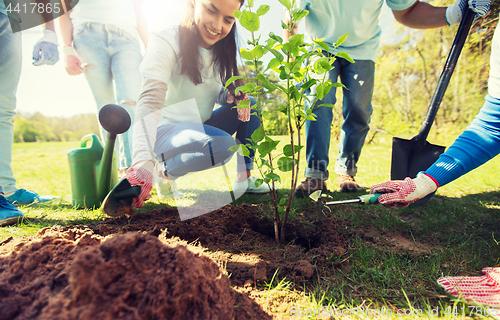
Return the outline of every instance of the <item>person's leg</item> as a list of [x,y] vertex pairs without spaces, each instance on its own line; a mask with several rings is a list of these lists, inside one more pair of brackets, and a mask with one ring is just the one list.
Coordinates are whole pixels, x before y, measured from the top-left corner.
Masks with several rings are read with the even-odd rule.
[[[139,42],[126,32],[120,29],[114,29],[109,31],[110,38],[111,64],[111,70],[115,84],[116,94],[116,103],[126,109],[130,116],[133,124],[134,122],[135,104],[140,94],[142,78],[139,69],[140,64],[142,60],[142,56],[139,45]],[[128,169],[132,163],[132,141],[133,133],[131,127],[128,131],[118,136],[116,149],[119,155],[119,159],[118,170]]]
[[[305,174],[306,180],[296,187],[295,197],[304,197],[318,190],[325,191],[327,190],[325,182],[329,176],[328,168],[329,160],[329,150],[331,131],[331,125],[333,118],[333,111],[331,107],[318,107],[322,104],[330,104],[334,105],[336,102],[336,88],[332,87],[329,93],[321,100],[313,100],[314,105],[310,102],[306,102],[306,110],[313,108],[312,114],[315,115],[316,121],[306,121],[305,125],[306,143],[306,158],[307,166],[305,170]],[[338,77],[341,66],[336,60],[333,69],[328,72],[327,78],[333,83],[337,82]],[[306,91],[307,94],[316,94],[316,88],[314,85],[311,89]],[[323,52],[324,56],[327,53]]]
[[342,125],[339,146],[339,152],[335,167],[335,172],[340,175],[355,176],[357,172],[357,164],[369,127],[370,118],[373,110],[371,102],[373,94],[375,67],[375,63],[370,60],[357,60],[353,65],[344,59],[339,59],[342,65],[340,76],[342,83],[347,87],[343,91],[344,96],[343,103],[343,113],[344,121]]
[[171,179],[175,179],[191,172],[195,172],[204,170],[222,165],[228,162],[233,157],[233,152],[228,150],[235,142],[231,135],[222,130],[205,124],[187,123],[179,123],[160,126],[157,131],[157,138],[154,149],[154,152],[158,159],[164,163],[167,175]]
[[[329,160],[329,149],[331,133],[331,125],[333,118],[333,111],[331,107],[317,107],[323,104],[330,104],[334,105],[336,102],[336,88],[332,87],[329,93],[321,100],[315,101],[312,113],[316,116],[316,121],[306,121],[305,125],[306,141],[306,155],[307,167],[305,170],[305,177],[323,180],[327,180],[329,176],[328,168]],[[341,64],[336,61],[332,70],[328,72],[328,78],[333,83],[337,82],[338,77],[341,70]],[[310,94],[316,94],[316,87],[314,86],[310,89]],[[312,108],[311,104],[306,102],[306,109]]]
[[[210,119],[205,122],[205,124],[218,128],[226,132],[230,135],[236,134],[236,144],[243,144],[250,143],[251,134],[260,126],[260,120],[254,109],[248,122],[244,122],[238,119],[238,113],[237,108],[233,108],[235,104],[226,104],[213,111]],[[237,154],[237,163],[236,172],[242,172],[252,170],[253,166],[254,150],[249,148],[250,153],[248,157],[243,157]],[[256,103],[254,99],[251,99],[251,104],[253,107]]]
[[[108,37],[106,28],[103,24],[95,23],[89,23],[75,28],[73,34],[74,47],[77,54],[82,63],[93,65],[85,68],[84,74],[95,99],[97,108],[97,113],[105,104],[115,104],[115,99],[111,69],[110,56],[108,48]],[[99,124],[101,139],[104,143],[107,139],[107,133]]]
[[17,190],[16,183],[11,166],[13,141],[13,129],[14,131],[13,119],[15,115],[16,101],[16,93],[21,71],[22,42],[20,33],[12,33],[8,17],[2,14],[0,14],[0,90],[0,184],[3,188],[6,194],[12,193]]

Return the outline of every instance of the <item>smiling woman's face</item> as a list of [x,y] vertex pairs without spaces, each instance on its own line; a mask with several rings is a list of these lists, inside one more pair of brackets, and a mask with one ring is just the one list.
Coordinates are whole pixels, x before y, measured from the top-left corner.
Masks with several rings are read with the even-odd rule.
[[239,10],[241,5],[240,0],[194,0],[195,4],[195,22],[200,35],[200,41],[199,45],[209,50],[216,42],[221,40],[227,36],[233,26],[235,19],[233,14],[234,10]]

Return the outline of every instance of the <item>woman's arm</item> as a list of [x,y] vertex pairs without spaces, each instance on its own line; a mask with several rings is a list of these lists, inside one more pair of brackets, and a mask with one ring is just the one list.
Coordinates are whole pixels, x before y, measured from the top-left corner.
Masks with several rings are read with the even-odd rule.
[[147,23],[143,12],[142,7],[140,0],[133,0],[133,4],[136,17],[137,21],[137,30],[142,40],[146,48],[148,44],[148,42],[149,30],[147,26]]
[[73,27],[70,15],[71,10],[64,14],[59,17],[59,21],[61,32],[63,39],[62,52],[63,50],[65,69],[69,75],[78,75],[83,73],[84,69],[81,63],[76,54],[72,45],[73,39]]
[[143,79],[143,83],[136,110],[133,131],[133,166],[144,161],[154,161],[155,157],[154,150],[154,146],[156,142],[156,134],[157,128],[161,115],[161,110],[165,101],[167,89],[167,84],[159,80],[149,79]]

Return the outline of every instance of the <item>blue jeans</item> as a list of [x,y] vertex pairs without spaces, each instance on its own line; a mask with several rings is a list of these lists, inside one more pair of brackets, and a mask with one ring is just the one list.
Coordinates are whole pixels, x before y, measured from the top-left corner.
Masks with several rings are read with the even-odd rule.
[[[357,171],[356,164],[359,158],[367,134],[369,130],[369,124],[372,111],[371,103],[374,85],[375,63],[370,60],[356,60],[353,65],[343,58],[338,58],[334,63],[334,69],[328,72],[328,77],[334,84],[340,75],[340,82],[348,88],[343,90],[343,106],[342,110],[344,119],[342,126],[335,169],[335,173],[354,176]],[[312,111],[316,116],[316,121],[306,121],[305,127],[306,135],[306,155],[307,167],[304,172],[306,177],[325,180],[330,176],[327,169],[329,162],[329,150],[333,110],[329,107],[317,107]],[[326,97],[316,102],[315,106],[323,104],[336,104],[336,90],[334,86]],[[316,93],[314,87],[310,91],[311,95]],[[305,107],[310,108],[310,105]]]
[[0,184],[3,188],[5,193],[11,193],[17,191],[16,183],[11,166],[13,142],[13,129],[14,131],[13,120],[15,115],[16,101],[16,93],[21,71],[21,62],[22,48],[21,33],[13,33],[9,22],[9,18],[6,15],[0,14]]
[[[248,123],[238,120],[237,108],[233,108],[234,104],[226,104],[213,111],[211,118],[202,124],[188,122],[163,125],[158,128],[154,152],[158,159],[163,162],[170,178],[176,178],[191,172],[197,172],[225,164],[232,158],[233,152],[227,149],[238,143],[247,144],[252,133],[260,126],[260,121],[257,115],[252,114]],[[243,157],[238,154],[236,171],[239,172],[253,169],[253,150],[249,149],[250,153],[249,157]],[[232,137],[236,132],[236,140]],[[252,100],[252,106],[256,101]]]
[[[99,23],[86,23],[75,28],[73,32],[74,47],[81,61],[95,66],[86,68],[84,73],[96,101],[98,112],[105,104],[117,104],[125,108],[130,115],[133,124],[134,122],[135,106],[119,103],[123,100],[137,101],[140,93],[142,79],[139,69],[142,58],[138,40],[128,33],[116,27]],[[117,156],[119,170],[130,168],[132,161],[132,128],[123,134],[118,135],[115,148]],[[100,126],[102,141],[106,140],[107,132]]]

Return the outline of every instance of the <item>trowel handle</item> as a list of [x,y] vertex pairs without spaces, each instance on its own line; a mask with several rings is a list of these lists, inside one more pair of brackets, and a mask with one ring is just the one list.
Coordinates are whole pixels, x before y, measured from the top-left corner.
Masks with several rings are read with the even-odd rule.
[[137,197],[140,193],[141,191],[141,187],[139,186],[135,186],[130,188],[118,191],[116,191],[115,196],[116,199],[120,200],[125,199],[129,199]]
[[360,198],[362,203],[365,204],[374,204],[378,203],[378,199],[381,194],[366,194],[368,195],[363,195],[358,198]]

